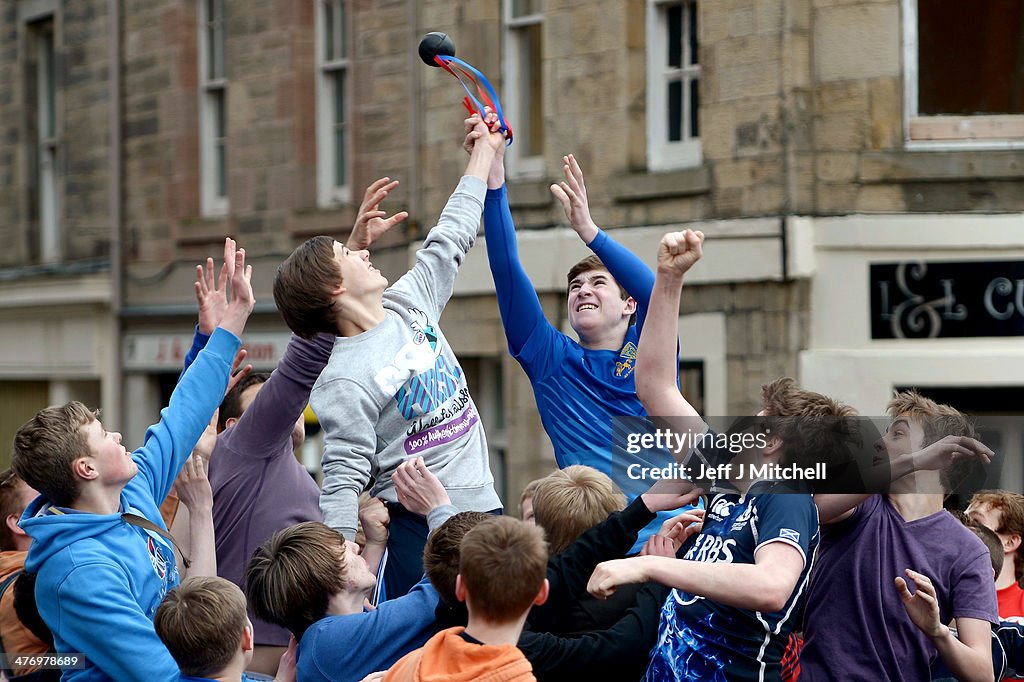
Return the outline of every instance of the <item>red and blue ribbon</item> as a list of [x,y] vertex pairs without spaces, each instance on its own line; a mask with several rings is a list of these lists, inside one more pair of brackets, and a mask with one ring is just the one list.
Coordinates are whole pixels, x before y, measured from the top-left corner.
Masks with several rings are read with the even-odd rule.
[[[482,119],[486,119],[485,108],[489,108],[497,115],[501,131],[507,140],[506,144],[511,145],[513,138],[512,129],[505,118],[496,92],[487,79],[481,72],[471,65],[452,56],[442,55],[436,55],[434,59],[436,64],[455,77],[465,89],[467,96],[463,99],[463,103],[470,115],[478,114]],[[476,89],[477,97],[467,84],[466,80],[470,81]]]

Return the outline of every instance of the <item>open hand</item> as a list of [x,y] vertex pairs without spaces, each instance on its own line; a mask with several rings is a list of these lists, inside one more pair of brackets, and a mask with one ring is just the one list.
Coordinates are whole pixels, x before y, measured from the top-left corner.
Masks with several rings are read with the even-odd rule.
[[571,154],[563,157],[563,172],[566,180],[556,184],[552,184],[549,189],[562,206],[566,216],[572,227],[587,245],[598,235],[598,229],[591,216],[583,173],[575,157]]
[[254,307],[255,300],[251,283],[252,271],[251,265],[245,265],[245,249],[238,249],[234,254],[234,264],[230,279],[232,291],[232,296],[226,312],[219,326],[232,333],[237,337],[241,337],[246,322]]
[[666,538],[671,541],[676,551],[691,537],[702,530],[705,509],[694,509],[682,513],[664,522],[657,534]]
[[405,210],[388,217],[385,211],[379,209],[381,203],[395,187],[399,186],[399,181],[384,177],[373,182],[366,190],[354,225],[346,246],[349,250],[356,251],[367,249],[382,235],[406,219],[409,214]]
[[219,324],[227,310],[228,305],[227,290],[227,285],[233,273],[235,258],[235,243],[233,239],[226,238],[224,248],[224,259],[219,276],[215,282],[214,277],[214,258],[207,258],[205,270],[203,264],[197,265],[195,289],[199,312],[199,331],[209,336]]
[[955,460],[959,458],[972,457],[977,459],[983,464],[990,464],[994,455],[992,450],[976,439],[968,437],[949,435],[913,454],[914,470],[941,470],[946,468]]
[[175,489],[180,500],[186,507],[192,515],[197,515],[201,512],[211,512],[213,503],[212,496],[212,489],[208,479],[204,458],[194,453],[186,461],[175,482]]
[[935,589],[929,577],[906,568],[905,572],[908,578],[915,583],[915,592],[911,595],[906,581],[901,577],[896,577],[894,581],[904,607],[914,624],[930,638],[938,637],[946,631],[940,620],[939,609]]

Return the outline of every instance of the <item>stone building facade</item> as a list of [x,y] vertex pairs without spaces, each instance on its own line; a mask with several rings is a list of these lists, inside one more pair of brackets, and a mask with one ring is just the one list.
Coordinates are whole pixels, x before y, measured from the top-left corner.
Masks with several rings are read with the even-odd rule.
[[[259,366],[272,367],[288,338],[269,293],[275,267],[298,242],[314,234],[346,234],[366,184],[385,174],[402,182],[385,207],[412,216],[377,247],[374,260],[391,278],[407,268],[416,243],[433,223],[462,168],[460,90],[449,75],[421,64],[414,49],[425,31],[444,31],[454,37],[459,55],[489,75],[518,136],[509,153],[509,187],[524,260],[551,321],[565,327],[564,272],[586,254],[546,188],[560,177],[563,153],[576,153],[586,173],[593,214],[598,223],[653,265],[658,238],[666,231],[695,226],[708,235],[705,259],[687,280],[680,316],[684,390],[711,416],[755,411],[761,384],[783,374],[850,401],[866,413],[880,413],[892,388],[917,385],[985,412],[987,389],[1024,386],[1024,357],[1012,338],[1024,308],[1012,295],[1024,251],[1024,124],[1017,22],[984,20],[1023,3],[978,0],[967,15],[950,0],[228,0],[15,0],[0,11],[0,294],[0,435],[5,437],[39,406],[73,397],[104,405],[106,417],[137,443],[172,386],[191,325],[193,267],[232,234],[254,262],[257,303],[248,341]],[[471,378],[508,500],[553,463],[526,377],[507,353],[482,243],[465,265],[443,322]],[[961,332],[949,332],[970,287],[981,291]],[[970,330],[987,303],[997,314],[985,335]],[[906,327],[908,313],[923,304],[916,316],[941,323],[915,331]],[[1010,452],[1021,452],[1023,435],[1000,433]],[[930,277],[927,264],[950,262],[953,274]],[[910,287],[905,272],[909,263],[925,263]],[[1012,398],[1001,411],[1024,412]],[[1024,471],[1003,472],[1019,486]]]

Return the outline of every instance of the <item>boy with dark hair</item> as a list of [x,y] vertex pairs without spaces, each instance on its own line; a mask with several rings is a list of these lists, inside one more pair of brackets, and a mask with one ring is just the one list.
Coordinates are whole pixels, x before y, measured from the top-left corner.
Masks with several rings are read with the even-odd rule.
[[[582,170],[573,154],[563,157],[564,181],[549,188],[562,206],[572,229],[593,253],[573,266],[567,274],[567,320],[579,338],[577,342],[548,322],[538,296],[521,261],[505,183],[503,151],[499,150],[489,173],[484,220],[488,258],[510,354],[519,362],[532,384],[539,413],[546,432],[551,441],[558,466],[586,465],[608,474],[631,501],[646,490],[646,484],[627,475],[631,463],[646,466],[657,460],[662,467],[672,462],[665,451],[634,452],[623,445],[615,423],[621,417],[644,417],[648,414],[637,395],[634,372],[640,335],[647,318],[654,278],[649,266],[598,227],[592,218]],[[665,514],[641,533],[635,550],[671,515]],[[478,118],[467,119],[467,145],[472,135],[468,129]]]
[[163,596],[178,583],[172,543],[158,508],[222,398],[242,331],[254,304],[244,250],[235,251],[230,240],[231,261],[228,267],[233,296],[209,341],[183,375],[158,423],[148,429],[144,445],[131,455],[121,444],[121,434],[105,431],[94,413],[78,402],[44,409],[16,432],[12,468],[41,494],[27,509],[20,524],[33,539],[25,569],[37,573],[36,594],[40,615],[53,632],[57,652],[84,654],[84,668],[65,671],[65,680],[178,680],[178,667],[155,633],[152,618]]
[[433,585],[444,605],[450,609],[458,611],[462,603],[457,597],[455,592],[456,578],[459,572],[460,546],[463,539],[470,530],[493,516],[482,512],[459,512],[443,523],[429,536],[424,549],[424,566],[425,574]]
[[999,616],[1004,619],[1012,617],[1024,617],[1024,592],[1019,585],[1024,574],[1024,558],[1021,547],[1024,536],[1024,495],[1001,490],[982,490],[971,496],[967,509],[967,515],[974,521],[983,525],[995,533],[1002,545],[1002,564],[996,582]]
[[456,579],[456,596],[465,603],[468,611],[468,626],[443,630],[429,640],[423,647],[403,657],[390,670],[383,680],[398,682],[460,678],[482,680],[531,681],[535,679],[530,664],[516,645],[528,613],[534,604],[542,604],[547,600],[548,586],[546,577],[547,549],[541,529],[509,517],[496,517],[483,521],[466,533],[460,546],[459,574]]
[[[322,523],[306,522],[275,533],[254,555],[246,573],[246,593],[254,613],[261,618],[290,630],[298,641],[297,664],[299,678],[305,681],[348,681],[385,669],[405,654],[421,645],[436,632],[435,622],[438,594],[426,579],[422,580],[407,595],[381,603],[375,610],[364,611],[364,607],[376,584],[376,577],[369,569],[356,544]],[[432,531],[456,512],[445,496],[431,502],[427,523]]]
[[[320,487],[294,455],[305,439],[304,413],[312,386],[327,363],[334,343],[334,335],[321,334],[311,339],[292,337],[273,373],[252,373],[240,380],[225,396],[218,413],[217,436],[209,456],[209,480],[213,493],[213,519],[218,574],[242,587],[246,566],[256,548],[277,531],[301,522],[323,520],[319,505]],[[386,218],[378,206],[399,183],[383,177],[367,187],[348,241],[349,248],[365,248],[407,216],[404,212]],[[291,637],[287,630],[254,617],[256,644],[250,670],[272,674]],[[197,331],[197,346],[201,348],[212,329],[203,326],[203,311],[223,304],[223,297],[215,294],[226,285],[222,272],[219,283],[213,280],[213,262],[209,259],[206,271],[197,270],[197,295],[200,305],[200,325]]]
[[420,455],[449,488],[459,509],[489,511],[501,508],[489,467],[486,438],[463,371],[437,322],[452,293],[459,267],[475,240],[486,189],[486,178],[497,148],[504,145],[503,136],[480,125],[480,136],[475,142],[465,174],[424,243],[411,270],[392,285],[371,263],[366,250],[350,250],[328,237],[316,237],[299,246],[279,268],[274,284],[275,301],[291,331],[308,339],[321,332],[336,335],[331,358],[313,388],[310,402],[325,431],[324,478],[320,501],[325,523],[350,539],[355,538],[359,495],[373,477],[372,495],[389,503],[390,525],[385,587],[388,598],[404,595],[422,574],[422,552],[428,530],[422,519],[398,504],[390,475],[407,457]]
[[[894,480],[888,494],[867,496],[854,508],[835,515],[822,506],[822,540],[808,594],[801,675],[808,680],[917,680],[926,679],[937,655],[959,680],[992,680],[991,624],[999,622],[989,552],[977,537],[943,509],[944,492],[959,482],[948,471],[978,459],[964,456],[988,451],[971,439],[975,433],[969,419],[951,407],[937,404],[913,391],[903,391],[890,400],[888,410],[891,422],[879,446],[896,470],[896,461],[946,448],[955,458],[942,470],[915,470]],[[955,619],[958,637],[952,636],[946,624]]]
[[[682,560],[651,555],[599,564],[589,582],[590,593],[606,597],[619,585],[652,580],[674,588],[662,609],[658,638],[647,673],[647,680],[750,679],[780,679],[783,659],[818,540],[818,516],[809,489],[795,482],[783,482],[749,473],[750,465],[770,463],[807,465],[809,456],[817,457],[825,453],[804,449],[805,442],[816,441],[832,449],[852,437],[852,423],[844,433],[842,419],[852,415],[852,409],[824,396],[797,388],[793,381],[785,378],[767,386],[762,391],[763,439],[732,459],[737,473],[717,489],[706,510],[702,532]],[[651,300],[650,320],[643,333],[637,369],[637,389],[649,413],[687,418],[686,429],[700,429],[695,411],[679,392],[673,374],[675,342],[674,323],[685,273],[702,257],[703,234],[689,230],[665,235],[659,248],[657,277]],[[798,427],[784,417],[802,417]]]
[[[179,666],[182,682],[199,682],[203,680],[216,680],[222,682],[244,682],[248,679],[244,673],[252,658],[254,636],[252,624],[248,618],[245,597],[237,586],[223,578],[198,576],[188,578],[168,594],[157,610],[154,622],[157,633]],[[294,652],[281,658],[278,680],[294,679]]]

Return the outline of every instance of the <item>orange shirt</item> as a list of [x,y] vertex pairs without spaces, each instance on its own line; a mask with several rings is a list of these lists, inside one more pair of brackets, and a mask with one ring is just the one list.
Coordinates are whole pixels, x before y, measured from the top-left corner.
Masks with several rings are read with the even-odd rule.
[[[17,618],[14,608],[14,589],[12,583],[5,591],[0,601],[0,637],[3,643],[3,648],[7,653],[30,654],[41,654],[49,651],[49,647],[33,635]],[[14,572],[23,568],[27,552],[8,551],[0,553],[0,583]],[[12,670],[16,676],[32,672],[35,668],[16,668]]]
[[998,612],[1001,619],[1005,619],[1013,617],[1024,617],[1024,591],[1016,582],[1008,587],[997,590]]

